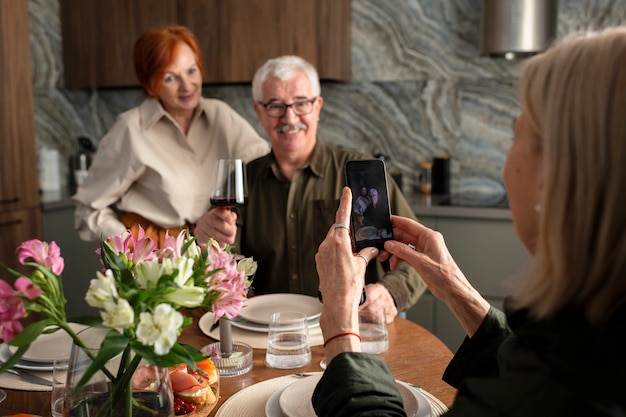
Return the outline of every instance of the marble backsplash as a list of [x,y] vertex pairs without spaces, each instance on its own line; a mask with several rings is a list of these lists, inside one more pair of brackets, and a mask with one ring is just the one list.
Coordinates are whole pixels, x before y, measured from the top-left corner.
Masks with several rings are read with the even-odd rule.
[[[505,193],[501,173],[512,136],[511,123],[519,111],[515,83],[523,62],[481,57],[479,53],[480,0],[352,0],[352,81],[348,83],[323,82],[322,87],[324,102],[319,129],[320,138],[326,142],[367,152],[387,154],[395,167],[403,174],[404,192],[415,192],[419,164],[441,154],[449,154],[451,158],[451,191]],[[29,5],[37,145],[59,149],[65,161],[78,151],[77,137],[86,136],[96,144],[112,124],[117,114],[138,104],[144,98],[140,89],[64,89],[61,34],[58,0],[29,0]],[[568,0],[559,2],[558,37],[574,32],[622,24],[626,23],[626,2],[622,0]],[[265,136],[252,110],[250,85],[204,86],[204,96],[223,99],[248,119],[261,135]]]

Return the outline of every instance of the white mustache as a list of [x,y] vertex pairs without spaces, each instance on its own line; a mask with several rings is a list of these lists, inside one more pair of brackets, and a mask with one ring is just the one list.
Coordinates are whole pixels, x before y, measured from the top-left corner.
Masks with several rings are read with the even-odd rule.
[[296,123],[298,124],[285,125],[279,126],[275,128],[275,132],[276,131],[280,133],[286,133],[290,131],[294,131],[301,130],[305,131],[307,130],[307,126],[305,124],[301,123]]

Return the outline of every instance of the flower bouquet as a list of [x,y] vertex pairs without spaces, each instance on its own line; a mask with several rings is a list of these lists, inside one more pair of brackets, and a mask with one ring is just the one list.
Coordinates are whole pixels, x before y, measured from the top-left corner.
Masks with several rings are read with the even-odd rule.
[[[202,308],[213,312],[216,321],[223,316],[234,318],[239,314],[256,270],[256,262],[249,258],[237,258],[228,247],[223,249],[214,241],[210,239],[204,252],[185,229],[177,237],[167,236],[163,248],[157,250],[155,244],[141,229],[136,237],[127,232],[102,241],[99,252],[104,267],[91,282],[86,297],[87,304],[100,309],[99,317],[81,317],[70,320],[66,317],[64,296],[61,276],[64,266],[64,261],[55,242],[48,243],[37,240],[25,241],[18,249],[18,261],[35,269],[29,278],[14,270],[4,267],[15,279],[14,287],[0,279],[0,338],[18,349],[0,368],[0,373],[5,372],[17,363],[33,341],[41,334],[63,330],[72,338],[74,345],[84,349],[91,361],[89,366],[77,383],[77,387],[84,385],[96,372],[105,372],[112,385],[112,390],[101,410],[110,410],[124,403],[124,415],[131,416],[139,410],[151,412],[133,396],[133,386],[137,379],[133,377],[141,361],[163,368],[184,364],[192,370],[197,370],[196,363],[205,359],[204,355],[194,347],[182,344],[177,341],[183,327],[190,325],[193,320],[180,312],[186,309]],[[106,334],[100,348],[94,354],[68,323],[69,321],[103,329]],[[23,328],[20,320],[30,313],[38,313],[44,318]],[[107,364],[114,358],[119,359],[119,367],[114,373]]]

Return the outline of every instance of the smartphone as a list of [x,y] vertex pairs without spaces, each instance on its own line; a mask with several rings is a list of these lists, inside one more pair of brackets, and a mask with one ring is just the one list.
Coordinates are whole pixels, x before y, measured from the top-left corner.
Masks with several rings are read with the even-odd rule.
[[351,213],[351,229],[356,250],[358,251],[366,247],[375,247],[382,250],[384,242],[393,238],[386,172],[384,161],[377,159],[370,160],[351,160],[346,162],[345,167],[346,184],[352,191],[353,201]]

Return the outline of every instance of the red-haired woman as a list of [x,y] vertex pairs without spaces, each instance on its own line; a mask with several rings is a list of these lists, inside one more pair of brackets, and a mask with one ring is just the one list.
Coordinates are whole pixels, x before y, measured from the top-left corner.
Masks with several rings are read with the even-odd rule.
[[76,205],[75,224],[82,240],[93,240],[118,234],[129,228],[136,233],[140,225],[161,245],[167,229],[175,236],[182,227],[192,227],[201,215],[209,209],[216,160],[228,158],[253,159],[268,153],[269,146],[243,117],[221,100],[202,98],[202,80],[203,70],[199,48],[195,37],[186,27],[170,26],[161,29],[144,32],[136,42],[134,48],[134,66],[137,77],[147,97],[140,105],[121,114],[109,132],[102,138],[86,179],[82,182],[73,198]]

